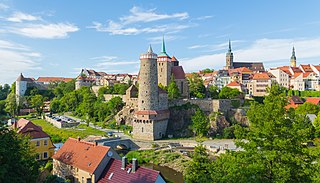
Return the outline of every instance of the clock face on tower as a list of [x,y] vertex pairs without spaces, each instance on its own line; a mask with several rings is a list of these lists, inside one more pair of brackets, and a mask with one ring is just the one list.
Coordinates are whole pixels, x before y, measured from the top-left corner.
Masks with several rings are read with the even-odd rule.
[[113,152],[110,151],[106,154],[110,157],[113,155]]

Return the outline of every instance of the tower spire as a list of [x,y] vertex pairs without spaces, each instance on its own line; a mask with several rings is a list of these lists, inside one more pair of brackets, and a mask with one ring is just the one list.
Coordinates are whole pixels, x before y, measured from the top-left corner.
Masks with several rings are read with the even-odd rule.
[[150,43],[148,50],[148,53],[153,53],[153,51]]
[[292,57],[295,57],[295,49],[293,45],[292,53]]
[[162,51],[162,53],[166,53],[165,46],[164,36],[163,34],[162,47],[161,53]]
[[231,42],[229,38],[229,48],[228,52],[230,53],[232,51],[231,46]]

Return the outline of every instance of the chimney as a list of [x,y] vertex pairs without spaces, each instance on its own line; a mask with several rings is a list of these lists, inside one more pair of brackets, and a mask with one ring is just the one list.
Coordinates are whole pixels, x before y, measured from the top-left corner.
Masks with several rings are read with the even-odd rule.
[[138,167],[138,162],[136,158],[133,158],[132,161],[132,172],[135,173],[137,171]]
[[81,140],[80,136],[78,136],[77,139],[79,142]]
[[97,146],[98,146],[98,142],[96,141],[94,141],[94,145]]
[[122,164],[121,169],[124,170],[125,170],[127,163],[127,159],[124,155],[124,157],[122,157]]

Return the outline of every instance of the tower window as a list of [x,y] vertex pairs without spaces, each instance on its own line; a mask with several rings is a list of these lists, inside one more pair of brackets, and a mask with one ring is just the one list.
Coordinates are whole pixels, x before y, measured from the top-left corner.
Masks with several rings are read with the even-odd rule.
[[141,132],[144,132],[144,128],[142,126]]

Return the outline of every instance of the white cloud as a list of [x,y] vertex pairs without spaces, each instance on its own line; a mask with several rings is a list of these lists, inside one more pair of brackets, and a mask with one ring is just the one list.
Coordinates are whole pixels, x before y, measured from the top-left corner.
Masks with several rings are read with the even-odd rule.
[[210,45],[191,45],[193,46],[189,46],[188,49],[192,49],[205,48],[209,46]]
[[[162,43],[163,36],[158,36],[154,37],[151,37],[147,39],[152,42],[149,43],[153,44],[157,44]],[[164,37],[166,42],[167,42],[179,39],[183,39],[183,37],[174,35],[167,35]]]
[[[106,26],[99,22],[93,22],[93,25],[87,28],[93,28],[100,32],[107,32],[113,35],[135,35],[143,33],[171,32],[178,32],[183,29],[189,28],[192,25],[186,24],[186,25],[178,23],[174,23],[158,25],[144,25],[151,22],[155,22],[161,20],[166,20],[171,19],[174,21],[180,21],[188,18],[189,16],[187,12],[178,13],[170,14],[159,14],[155,12],[155,9],[145,10],[135,6],[130,10],[131,15],[121,17],[118,21],[109,20]],[[137,23],[144,23],[143,26]]]
[[5,10],[9,8],[9,6],[5,4],[1,3],[0,4],[0,10]]
[[149,22],[167,19],[178,19],[180,20],[187,19],[189,16],[187,12],[178,13],[170,14],[172,15],[166,14],[157,14],[155,11],[155,9],[145,10],[144,10],[141,8],[134,6],[134,7],[130,9],[130,11],[131,15],[122,17],[121,16],[120,20],[124,25],[139,22]]
[[[320,51],[320,38],[310,39],[312,38],[302,38],[300,39],[261,39],[257,40],[247,47],[242,49],[234,50],[234,61],[258,61],[263,62],[268,67],[272,67],[279,66],[285,62],[288,66],[291,55],[291,50],[294,43],[296,49],[297,63],[306,63],[305,59],[308,60],[310,64],[319,64]],[[222,53],[201,55],[197,57],[185,59],[179,59],[187,72],[196,71],[207,67],[212,68],[221,69],[225,64],[225,52]]]
[[28,24],[22,27],[12,27],[9,31],[17,34],[33,38],[37,38],[50,39],[64,38],[68,37],[68,33],[75,32],[79,30],[80,29],[76,26],[72,24],[68,23],[59,23],[55,24]]
[[140,62],[138,61],[125,61],[121,62],[117,61],[113,61],[115,62],[107,62],[99,63],[98,62],[97,67],[112,66],[127,65],[137,64]]
[[213,16],[209,15],[205,16],[202,16],[195,19],[199,20],[203,20],[213,18]]
[[1,70],[0,75],[0,84],[8,83],[9,84],[13,83],[20,73],[29,71],[30,70],[41,69],[39,66],[38,62],[41,57],[41,54],[33,51],[29,48],[26,46],[19,44],[3,40],[0,40],[0,66]]
[[17,22],[30,21],[41,20],[41,17],[39,17],[28,14],[21,12],[16,12],[8,18],[6,19],[9,21],[13,22]]
[[101,57],[95,57],[91,58],[92,60],[105,61],[103,62],[114,61],[112,60],[119,58],[115,56],[99,56]]

